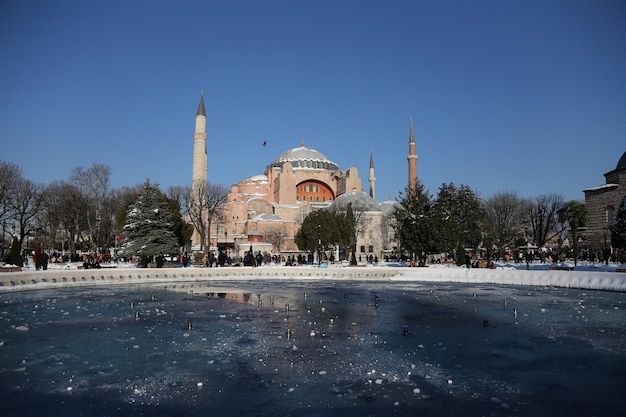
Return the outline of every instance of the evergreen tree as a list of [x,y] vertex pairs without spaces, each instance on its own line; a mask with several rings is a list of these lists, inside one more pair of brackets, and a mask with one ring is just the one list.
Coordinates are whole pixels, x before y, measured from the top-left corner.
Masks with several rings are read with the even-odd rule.
[[434,203],[434,207],[441,219],[441,227],[439,230],[442,246],[442,251],[453,251],[460,246],[465,247],[471,247],[476,249],[481,242],[482,238],[482,224],[484,217],[484,210],[480,199],[477,194],[467,185],[461,185],[458,187],[453,183],[448,184],[444,183],[440,188]]
[[626,251],[626,195],[622,201],[614,221],[609,227],[611,234],[611,243],[613,247],[618,249],[622,251]]
[[[179,247],[185,246],[190,240],[193,233],[193,225],[186,223],[181,214],[180,204],[177,199],[169,198],[159,190],[161,197],[172,217],[172,229],[177,239],[177,243]],[[131,191],[115,215],[115,222],[114,227],[117,232],[123,234],[124,229],[128,221],[128,216],[129,210],[138,200],[144,189],[136,191]]]
[[126,216],[127,220],[123,232],[124,242],[120,253],[124,255],[139,256],[145,261],[148,257],[160,254],[175,254],[179,252],[178,240],[174,233],[174,224],[171,212],[167,208],[163,195],[159,189],[148,182],[144,186],[143,190],[134,203],[130,205]]
[[23,259],[21,255],[21,246],[17,237],[14,237],[9,253],[6,258],[5,262],[8,264],[15,265],[21,267],[23,266]]
[[337,245],[345,245],[349,244],[352,233],[351,225],[347,218],[343,214],[333,212],[326,210],[316,210],[309,214],[304,220],[301,227],[296,234],[295,241],[299,249],[313,252],[330,250]]
[[458,244],[455,256],[455,264],[458,266],[462,266],[465,262],[465,252],[464,248],[462,244]]
[[440,252],[444,242],[439,232],[445,223],[439,212],[433,209],[432,198],[419,179],[414,187],[407,187],[404,198],[400,201],[400,207],[396,209],[395,215],[397,220],[396,231],[400,244],[401,248],[409,253],[412,259],[415,254],[421,261],[425,261],[426,255],[434,253]]

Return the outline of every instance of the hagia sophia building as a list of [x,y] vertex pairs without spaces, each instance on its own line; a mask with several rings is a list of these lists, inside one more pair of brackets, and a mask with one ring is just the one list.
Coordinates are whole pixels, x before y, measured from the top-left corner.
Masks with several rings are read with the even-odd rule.
[[[303,139],[300,146],[283,152],[277,159],[267,165],[264,173],[246,178],[231,186],[224,207],[224,221],[212,225],[210,232],[211,251],[223,251],[231,257],[243,257],[251,248],[254,254],[277,255],[282,259],[307,253],[299,250],[294,238],[304,219],[310,212],[319,209],[328,209],[345,213],[350,202],[354,213],[358,215],[356,256],[364,261],[368,259],[381,259],[397,250],[392,224],[395,201],[376,202],[375,195],[374,159],[370,151],[369,177],[369,193],[364,192],[357,167],[342,169],[321,152],[306,146]],[[207,178],[206,117],[203,95],[201,95],[195,122],[192,183],[196,181],[211,181]],[[413,129],[411,120],[409,135],[408,184],[417,183],[417,159]],[[195,232],[192,241],[192,250],[199,250],[199,234]],[[335,259],[345,256],[337,251]]]

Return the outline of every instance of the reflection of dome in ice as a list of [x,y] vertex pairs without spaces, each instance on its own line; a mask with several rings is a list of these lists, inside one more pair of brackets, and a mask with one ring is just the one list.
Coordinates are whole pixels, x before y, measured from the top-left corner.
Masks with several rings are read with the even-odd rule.
[[374,199],[364,192],[351,191],[338,196],[329,208],[331,210],[337,212],[347,212],[348,204],[352,203],[352,210],[355,212],[382,212],[378,204]]
[[314,149],[305,147],[303,144],[302,146],[288,150],[282,154],[272,163],[267,167],[282,167],[283,163],[290,162],[294,169],[303,168],[314,169],[337,170],[339,169],[338,165],[330,160],[322,153]]

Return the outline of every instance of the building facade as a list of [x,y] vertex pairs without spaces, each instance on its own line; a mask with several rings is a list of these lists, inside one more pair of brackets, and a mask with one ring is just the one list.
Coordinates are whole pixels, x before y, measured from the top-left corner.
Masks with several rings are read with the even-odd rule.
[[607,227],[612,224],[622,201],[626,195],[626,151],[619,160],[615,169],[604,174],[605,178],[605,184],[595,187],[583,190],[585,197],[585,204],[587,211],[587,229],[585,233],[587,245],[590,249],[602,249],[610,246],[610,232]]
[[[357,238],[357,257],[368,259],[376,258],[380,259],[397,248],[393,235],[393,229],[389,224],[393,217],[393,209],[397,203],[391,200],[380,203],[375,201],[375,181],[373,155],[370,151],[369,195],[364,192],[357,167],[343,169],[321,152],[305,145],[302,139],[300,146],[287,150],[266,166],[264,172],[244,179],[231,186],[224,207],[224,221],[213,225],[210,234],[210,250],[221,250],[233,257],[243,257],[247,251],[278,256],[282,258],[292,255],[303,254],[295,243],[295,236],[303,220],[311,211],[321,209],[345,210],[346,202],[352,202],[355,209],[362,212],[361,224]],[[206,178],[206,139],[204,105],[202,96],[196,116],[196,127],[194,135],[194,167],[192,181]],[[409,139],[409,178],[416,180],[416,162],[415,145],[411,120]]]

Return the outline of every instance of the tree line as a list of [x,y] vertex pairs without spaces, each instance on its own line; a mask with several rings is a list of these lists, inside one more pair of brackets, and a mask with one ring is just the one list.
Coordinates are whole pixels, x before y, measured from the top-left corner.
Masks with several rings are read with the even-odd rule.
[[[419,180],[413,187],[408,187],[400,195],[390,226],[399,245],[398,254],[421,263],[426,263],[429,256],[439,254],[452,254],[457,264],[463,263],[468,253],[477,254],[480,250],[487,259],[503,258],[512,251],[536,252],[544,247],[556,248],[554,255],[560,254],[565,244],[577,264],[581,244],[585,239],[583,231],[587,220],[587,213],[584,204],[575,200],[567,201],[559,194],[540,195],[533,198],[521,198],[513,191],[499,192],[486,199],[481,199],[478,194],[468,186],[445,183],[441,185],[436,195],[432,195]],[[350,205],[346,213],[314,212],[305,219],[295,239],[299,248],[313,252],[325,252],[337,244],[347,248],[351,255],[351,263],[357,263],[354,258],[359,219],[363,213],[355,212]],[[626,196],[613,224],[609,228],[611,235],[610,242],[614,248],[623,250],[626,245]],[[594,247],[587,245],[592,257],[608,260],[611,253],[608,247]]]
[[[107,165],[95,164],[88,168],[75,167],[66,180],[55,180],[47,184],[36,183],[24,177],[19,167],[11,162],[0,161],[0,225],[3,235],[2,256],[7,257],[8,241],[16,258],[25,248],[69,252],[108,252],[109,248],[118,247],[123,255],[148,257],[161,253],[178,253],[186,248],[195,229],[200,234],[201,251],[210,247],[209,231],[212,225],[224,222],[224,206],[228,192],[225,187],[204,181],[195,182],[190,185],[170,187],[164,192],[149,181],[134,187],[110,188],[111,169]],[[429,254],[455,253],[459,263],[467,249],[476,253],[481,247],[489,258],[493,255],[502,257],[509,248],[546,246],[550,241],[560,247],[567,239],[577,261],[579,241],[585,240],[581,230],[585,225],[587,213],[583,203],[576,201],[566,201],[558,194],[541,195],[533,198],[520,198],[515,191],[499,192],[484,200],[467,185],[442,184],[435,196],[419,181],[399,194],[398,203],[390,226],[394,229],[399,251],[417,260],[425,260]],[[314,211],[306,218],[295,241],[302,250],[325,251],[338,244],[346,246],[354,257],[360,214],[349,207],[348,212],[328,214]],[[612,247],[624,249],[626,240],[626,197],[610,230]]]
[[115,189],[110,186],[111,169],[107,165],[95,164],[88,168],[75,167],[66,180],[55,180],[47,184],[37,183],[25,178],[19,166],[11,162],[0,161],[0,225],[3,234],[2,253],[3,260],[22,266],[22,253],[25,249],[77,253],[109,253],[109,248],[118,247],[121,255],[147,257],[162,253],[178,254],[188,246],[195,227],[200,230],[204,248],[207,244],[210,222],[220,220],[223,215],[220,208],[226,200],[227,188],[207,183],[170,187],[164,192],[148,180],[143,184]]

